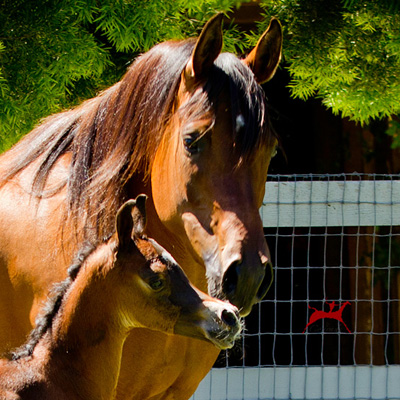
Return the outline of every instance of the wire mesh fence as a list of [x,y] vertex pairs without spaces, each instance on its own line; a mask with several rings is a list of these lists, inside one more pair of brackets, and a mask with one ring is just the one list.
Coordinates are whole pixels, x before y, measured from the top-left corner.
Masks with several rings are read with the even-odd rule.
[[315,175],[271,176],[267,182],[265,203],[261,211],[265,233],[275,268],[275,278],[272,288],[263,301],[254,308],[250,316],[246,318],[246,330],[240,343],[233,349],[221,354],[211,374],[202,385],[206,389],[196,392],[194,399],[238,399],[331,398],[400,399],[400,175],[381,175],[341,174],[337,175]]

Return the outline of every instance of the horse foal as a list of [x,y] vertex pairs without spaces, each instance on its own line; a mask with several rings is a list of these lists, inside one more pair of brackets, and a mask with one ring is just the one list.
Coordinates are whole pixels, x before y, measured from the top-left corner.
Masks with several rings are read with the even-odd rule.
[[76,263],[69,268],[69,277],[57,287],[43,314],[39,319],[27,343],[11,355],[10,360],[0,359],[0,400],[45,399],[70,400],[75,399],[96,400],[113,398],[119,373],[123,344],[130,329],[144,327],[170,334],[174,333],[205,340],[222,349],[232,347],[241,330],[237,308],[228,303],[212,298],[193,287],[181,269],[170,255],[153,240],[143,235],[146,223],[145,206],[146,197],[142,195],[135,200],[130,200],[121,207],[116,216],[116,233],[106,242],[94,248],[86,248],[78,255]]

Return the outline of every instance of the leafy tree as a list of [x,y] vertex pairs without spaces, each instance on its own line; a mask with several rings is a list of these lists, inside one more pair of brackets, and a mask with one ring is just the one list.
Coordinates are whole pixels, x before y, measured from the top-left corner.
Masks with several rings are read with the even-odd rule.
[[[198,34],[204,22],[218,11],[227,12],[239,4],[239,0],[176,0],[172,1],[158,0],[0,0],[0,151],[6,149],[34,126],[41,118],[93,96],[100,90],[119,80],[133,58],[138,54],[147,50],[155,44],[168,39],[177,39]],[[225,44],[229,50],[241,44],[237,31],[230,26],[225,35]]]
[[[382,0],[335,0],[331,1],[319,0],[310,1],[302,0],[263,0],[262,5],[267,16],[275,16],[280,19],[284,30],[284,60],[291,77],[290,86],[292,96],[304,99],[314,96],[321,98],[322,102],[335,113],[364,124],[375,118],[389,117],[400,112],[400,7],[398,1]],[[260,30],[265,29],[266,21],[260,23]],[[255,41],[251,35],[250,42]]]
[[[128,65],[136,55],[147,50],[156,43],[172,38],[177,39],[198,34],[205,21],[218,11],[226,12],[240,5],[240,0],[34,0],[0,0],[0,151],[8,147],[37,123],[39,119],[93,96],[100,90],[119,80]],[[260,33],[248,35],[247,45],[252,46],[266,26],[271,16],[279,17],[284,30],[284,64],[291,76],[290,87],[292,96],[303,99],[317,97],[336,114],[365,124],[376,118],[390,118],[388,133],[393,137],[393,146],[400,146],[400,6],[398,0],[312,0],[260,0],[266,14],[259,27]],[[243,37],[233,26],[225,27],[225,46],[228,51],[243,51]]]

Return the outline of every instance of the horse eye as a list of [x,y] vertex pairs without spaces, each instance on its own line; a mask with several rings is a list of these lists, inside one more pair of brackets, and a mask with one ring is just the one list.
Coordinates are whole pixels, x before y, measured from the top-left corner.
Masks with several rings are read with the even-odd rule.
[[149,285],[153,291],[159,291],[164,287],[165,283],[163,279],[159,278],[153,278],[153,279],[149,281]]
[[199,151],[198,141],[198,137],[194,136],[188,136],[183,139],[185,150],[192,155],[198,153]]

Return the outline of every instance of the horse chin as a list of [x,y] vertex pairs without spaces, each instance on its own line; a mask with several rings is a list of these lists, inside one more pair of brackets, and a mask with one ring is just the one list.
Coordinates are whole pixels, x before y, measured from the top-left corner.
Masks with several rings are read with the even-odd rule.
[[204,340],[208,341],[215,345],[218,349],[222,350],[229,349],[233,347],[240,336],[241,328],[238,329],[234,332],[227,330],[222,330],[218,328],[213,328],[207,329],[203,332],[205,333]]
[[233,347],[234,346],[237,339],[237,338],[234,339],[230,338],[226,338],[225,340],[221,338],[214,338],[211,336],[206,339],[209,341],[217,347],[218,349],[223,350],[229,349]]
[[195,334],[185,333],[180,333],[179,330],[174,332],[174,334],[189,337],[207,342],[212,344],[220,350],[224,350],[232,348],[235,345],[236,341],[240,336],[233,338],[229,336],[224,338],[225,337],[219,337],[220,335],[213,332],[205,333],[207,332]]
[[181,317],[177,322],[174,329],[174,333],[177,334],[208,341],[212,343],[219,349],[227,349],[233,347],[236,341],[240,336],[242,328],[242,322],[239,316],[238,308],[226,302],[222,302],[215,299],[209,298],[211,300],[204,300],[202,310],[196,315],[181,315]]
[[232,331],[226,330],[221,330],[218,326],[210,327],[201,327],[195,332],[192,327],[189,328],[188,326],[184,327],[177,325],[174,330],[174,334],[193,338],[197,339],[211,343],[219,349],[221,350],[228,349],[233,347],[236,341],[240,336],[241,328],[238,328],[236,333],[232,333]]

